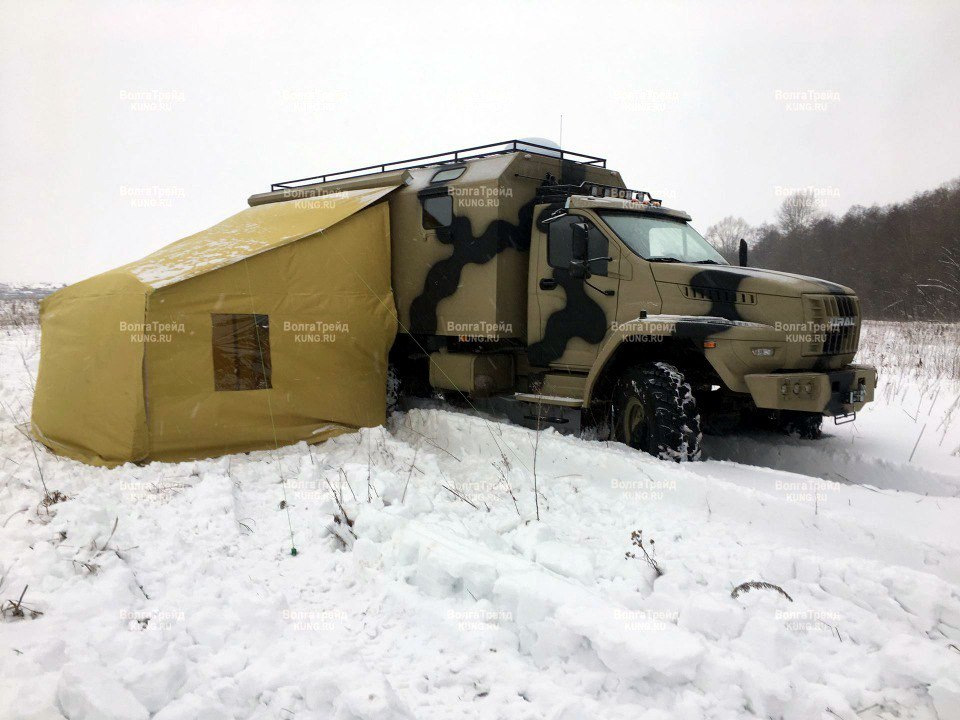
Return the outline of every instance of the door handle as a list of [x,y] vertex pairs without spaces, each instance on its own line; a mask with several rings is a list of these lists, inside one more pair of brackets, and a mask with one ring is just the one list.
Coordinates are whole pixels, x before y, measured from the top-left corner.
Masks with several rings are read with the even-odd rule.
[[558,285],[558,281],[553,278],[542,278],[539,282],[539,286],[541,290],[550,290],[555,289]]

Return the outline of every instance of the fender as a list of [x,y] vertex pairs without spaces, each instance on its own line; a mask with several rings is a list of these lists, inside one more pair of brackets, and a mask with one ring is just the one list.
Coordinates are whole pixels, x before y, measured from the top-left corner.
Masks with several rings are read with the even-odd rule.
[[[684,338],[699,341],[718,338],[767,342],[783,342],[783,333],[769,325],[728,319],[714,316],[669,315],[664,314],[641,317],[621,323],[614,323],[602,343],[596,360],[586,378],[583,401],[583,407],[588,407],[592,400],[592,394],[599,378],[618,348],[623,344],[645,342],[656,339],[673,338]],[[723,375],[722,369],[718,367],[718,372]],[[708,358],[713,366],[714,361]]]

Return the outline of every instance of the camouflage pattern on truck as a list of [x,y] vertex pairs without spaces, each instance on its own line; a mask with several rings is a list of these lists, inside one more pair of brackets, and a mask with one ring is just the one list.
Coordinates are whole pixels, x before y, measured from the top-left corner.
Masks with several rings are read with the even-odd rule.
[[[859,300],[851,289],[832,282],[792,274],[726,264],[693,229],[685,212],[668,209],[645,193],[626,189],[619,174],[599,162],[563,159],[542,146],[395,170],[289,188],[283,186],[250,198],[251,205],[336,193],[346,189],[399,185],[383,201],[389,203],[392,243],[392,276],[400,333],[429,355],[431,385],[450,388],[454,377],[466,378],[470,391],[505,389],[503,368],[514,369],[514,390],[521,394],[534,389],[563,403],[578,402],[585,408],[608,395],[625,369],[666,360],[681,369],[694,388],[715,386],[751,399],[757,408],[846,416],[872,400],[876,371],[851,365],[857,349],[860,324]],[[459,353],[500,353],[484,363],[461,363],[455,356]],[[588,248],[585,258],[573,257],[577,241]]]

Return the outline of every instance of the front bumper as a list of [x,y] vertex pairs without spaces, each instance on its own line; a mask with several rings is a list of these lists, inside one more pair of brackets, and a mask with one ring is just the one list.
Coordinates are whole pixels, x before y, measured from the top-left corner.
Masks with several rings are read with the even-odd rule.
[[868,366],[849,365],[839,370],[826,372],[794,372],[763,374],[748,374],[744,378],[755,405],[759,408],[821,413],[830,416],[842,416],[859,411],[867,403],[873,401],[877,375],[876,369]]

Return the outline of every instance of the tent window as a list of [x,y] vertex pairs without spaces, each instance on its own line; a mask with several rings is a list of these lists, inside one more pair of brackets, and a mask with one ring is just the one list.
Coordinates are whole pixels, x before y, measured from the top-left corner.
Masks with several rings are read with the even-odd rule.
[[269,316],[264,314],[212,314],[212,341],[215,390],[222,391],[257,390],[271,388],[271,363],[269,339]]

